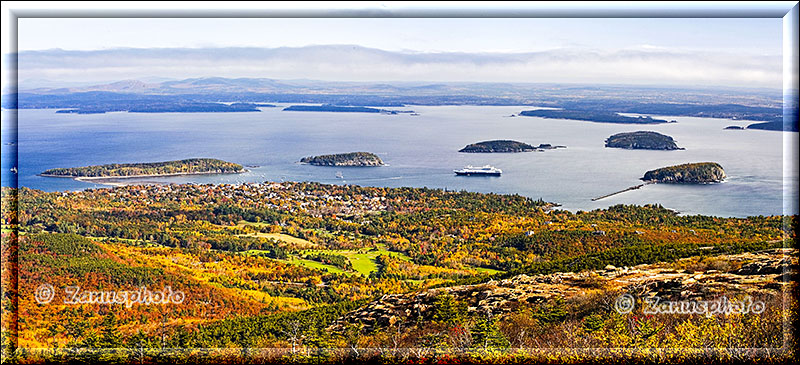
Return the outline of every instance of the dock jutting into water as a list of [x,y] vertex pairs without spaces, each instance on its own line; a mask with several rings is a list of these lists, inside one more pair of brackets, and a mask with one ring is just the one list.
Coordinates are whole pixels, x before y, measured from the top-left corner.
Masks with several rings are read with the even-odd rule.
[[609,194],[594,198],[590,199],[593,201],[596,201],[616,195],[622,193],[632,190],[635,190],[640,188],[646,185],[656,183],[653,181],[646,181],[644,183],[626,188],[626,189],[615,192]]

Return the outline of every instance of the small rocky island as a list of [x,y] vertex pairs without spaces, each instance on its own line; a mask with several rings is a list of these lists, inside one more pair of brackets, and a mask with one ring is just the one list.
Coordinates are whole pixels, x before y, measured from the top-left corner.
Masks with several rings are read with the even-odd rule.
[[122,178],[200,174],[240,173],[245,171],[241,165],[216,159],[204,158],[188,159],[162,162],[111,164],[69,168],[59,168],[49,169],[41,173],[40,176],[49,177],[64,177],[89,179],[94,178]]
[[703,162],[701,163],[690,163],[656,169],[656,170],[647,171],[641,180],[650,182],[667,183],[690,184],[716,183],[724,180],[726,176],[722,166],[717,163],[711,162]]
[[615,148],[632,149],[659,150],[682,150],[683,148],[678,147],[672,137],[651,131],[637,131],[633,132],[620,133],[610,136],[605,142],[605,147]]
[[541,144],[537,147],[521,142],[510,140],[492,140],[490,141],[484,141],[468,145],[460,150],[458,152],[469,153],[511,153],[526,152],[549,149],[564,148],[566,146],[554,146],[550,144]]
[[305,157],[300,160],[300,162],[319,166],[348,166],[357,167],[380,166],[384,165],[383,161],[375,154],[367,152],[351,152],[349,153],[334,154],[328,155],[324,155]]

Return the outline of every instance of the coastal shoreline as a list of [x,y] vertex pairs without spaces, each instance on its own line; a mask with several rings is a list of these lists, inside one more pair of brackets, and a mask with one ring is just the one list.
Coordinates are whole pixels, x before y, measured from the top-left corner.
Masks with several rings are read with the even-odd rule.
[[250,171],[245,169],[237,172],[188,172],[164,174],[148,174],[140,175],[118,176],[85,176],[63,175],[42,174],[38,174],[38,176],[45,177],[70,178],[76,181],[91,183],[95,183],[112,186],[126,186],[131,184],[120,182],[116,182],[116,180],[124,180],[146,178],[171,177],[176,176],[199,175],[231,174],[237,174],[249,172]]

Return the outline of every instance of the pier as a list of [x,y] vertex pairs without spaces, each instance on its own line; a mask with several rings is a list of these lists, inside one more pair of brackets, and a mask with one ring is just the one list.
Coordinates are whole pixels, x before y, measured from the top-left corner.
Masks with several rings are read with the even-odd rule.
[[629,191],[638,189],[646,185],[655,183],[655,181],[647,181],[643,183],[638,185],[632,186],[622,190],[591,199],[591,201],[596,201],[616,195],[622,193]]

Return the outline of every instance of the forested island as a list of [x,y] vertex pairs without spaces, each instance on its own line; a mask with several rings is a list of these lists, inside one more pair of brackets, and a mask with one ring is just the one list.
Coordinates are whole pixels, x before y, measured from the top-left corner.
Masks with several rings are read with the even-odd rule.
[[638,131],[621,133],[610,136],[606,141],[605,147],[615,148],[632,149],[661,150],[682,150],[683,148],[679,148],[672,137],[651,131]]
[[168,175],[222,173],[239,173],[245,171],[241,165],[216,159],[204,158],[195,158],[173,161],[142,163],[111,164],[69,168],[57,168],[49,169],[41,173],[40,176],[51,177],[62,177],[82,178],[129,177],[160,176]]
[[726,177],[725,172],[720,164],[712,162],[704,162],[700,163],[690,163],[656,169],[646,172],[642,180],[664,183],[696,184],[701,183],[714,183],[723,181]]
[[490,141],[485,141],[467,145],[457,152],[472,153],[511,153],[535,151],[537,148],[531,145],[521,142],[510,140],[492,140]]
[[644,116],[632,117],[620,115],[619,113],[612,112],[585,110],[529,110],[518,113],[520,116],[539,117],[551,119],[560,119],[577,120],[604,123],[635,124],[649,124],[674,123],[675,121],[670,121],[659,119],[655,119],[649,116]]
[[541,144],[537,147],[525,143],[511,140],[493,140],[489,141],[485,141],[472,144],[466,146],[457,152],[470,153],[512,153],[536,151],[561,148],[566,148],[566,146],[547,144]]
[[305,157],[300,160],[300,162],[319,166],[349,166],[356,167],[379,166],[384,165],[383,161],[375,154],[367,152],[351,152],[349,153],[334,154]]
[[283,109],[283,111],[296,111],[319,112],[340,112],[363,113],[378,113],[391,114],[393,115],[401,113],[413,113],[413,111],[401,111],[382,109],[360,106],[346,106],[324,105],[293,105]]

